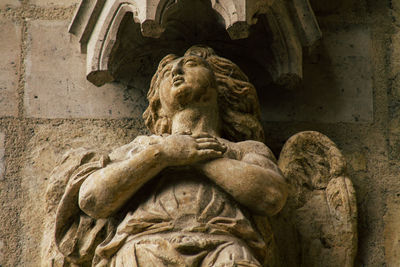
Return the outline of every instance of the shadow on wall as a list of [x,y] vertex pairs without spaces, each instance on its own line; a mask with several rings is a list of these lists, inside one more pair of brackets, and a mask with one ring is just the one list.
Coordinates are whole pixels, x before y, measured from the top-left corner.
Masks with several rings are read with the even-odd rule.
[[373,122],[373,108],[371,56],[371,41],[370,30],[365,25],[353,25],[339,26],[332,29],[322,29],[324,35],[319,47],[315,49],[312,55],[304,59],[304,77],[302,85],[295,89],[291,90],[274,86],[270,87],[258,88],[260,100],[262,104],[262,121],[289,121],[335,123],[341,122],[352,123],[360,123]]

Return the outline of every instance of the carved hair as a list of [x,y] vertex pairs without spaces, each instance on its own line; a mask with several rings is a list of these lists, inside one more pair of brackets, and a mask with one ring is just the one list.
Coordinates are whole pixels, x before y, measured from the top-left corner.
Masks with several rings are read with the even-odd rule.
[[[252,140],[263,141],[264,136],[263,129],[260,123],[260,112],[257,94],[253,85],[249,82],[247,77],[239,68],[236,64],[229,60],[216,55],[213,49],[205,46],[193,46],[185,52],[185,56],[192,55],[196,55],[205,59],[208,63],[213,71],[216,78],[217,85],[219,112],[222,124],[221,131],[221,136],[226,139],[236,142],[246,140]],[[147,97],[150,104],[143,115],[147,127],[155,134],[171,133],[171,120],[167,117],[162,109],[158,90],[161,80],[159,75],[164,67],[171,62],[179,57],[171,54],[162,59],[155,74],[152,79],[149,91]]]

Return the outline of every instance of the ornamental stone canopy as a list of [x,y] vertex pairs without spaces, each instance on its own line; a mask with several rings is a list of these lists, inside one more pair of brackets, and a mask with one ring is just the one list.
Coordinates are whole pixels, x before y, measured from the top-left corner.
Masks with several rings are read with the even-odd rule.
[[98,86],[116,80],[128,80],[125,69],[134,70],[140,65],[140,59],[145,55],[152,54],[157,62],[168,53],[182,53],[193,44],[202,43],[210,45],[217,51],[224,51],[223,55],[231,58],[241,56],[245,65],[259,65],[266,79],[288,87],[294,87],[302,78],[303,47],[312,47],[321,36],[317,22],[308,0],[226,0],[222,1],[186,0],[93,0],[82,1],[68,30],[77,37],[81,46],[81,52],[87,54],[87,80]]

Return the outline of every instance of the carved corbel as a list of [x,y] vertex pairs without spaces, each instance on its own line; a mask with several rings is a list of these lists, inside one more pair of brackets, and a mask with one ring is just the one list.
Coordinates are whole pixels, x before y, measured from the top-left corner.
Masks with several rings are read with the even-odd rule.
[[[271,51],[272,58],[263,63],[275,83],[291,87],[299,82],[302,77],[302,67],[303,47],[311,46],[322,36],[308,0],[82,0],[69,29],[70,33],[77,36],[81,45],[81,52],[87,54],[87,80],[98,86],[114,80],[114,75],[110,69],[111,54],[116,43],[122,20],[128,13],[132,14],[132,20],[140,26],[142,36],[134,36],[130,38],[137,39],[142,38],[161,39],[164,32],[170,26],[169,21],[176,21],[176,14],[180,14],[179,21],[181,25],[189,24],[193,12],[187,15],[188,8],[196,2],[211,6],[210,11],[214,12],[214,16],[219,18],[216,22],[216,28],[221,27],[225,29],[230,39],[225,42],[231,42],[235,40],[248,38],[250,34],[269,34],[270,43],[265,43],[265,49]],[[257,24],[259,16],[265,16],[267,20],[264,20],[266,31],[260,33],[249,30],[251,26]],[[201,11],[195,15],[206,17]],[[207,36],[206,40],[211,40],[210,36]],[[173,41],[168,37],[173,47]],[[216,40],[221,37],[216,35]],[[188,43],[189,47],[194,43]]]
[[245,0],[211,0],[212,6],[215,11],[222,17],[224,21],[225,27],[229,35],[232,40],[247,38],[250,34],[249,30],[250,26],[256,24],[257,20],[257,15],[261,14],[265,14],[270,6],[276,1],[274,0],[251,0],[253,1]]
[[81,51],[87,54],[87,79],[95,85],[100,86],[114,79],[108,68],[111,51],[115,44],[118,31],[122,20],[127,13],[132,13],[134,22],[141,25],[143,35],[151,37],[158,38],[163,31],[159,23],[155,22],[161,17],[159,15],[157,20],[157,8],[159,3],[168,1],[148,0],[133,1],[117,0],[91,0],[82,2],[69,29],[69,32],[79,36],[81,45]]
[[303,47],[311,47],[321,38],[322,34],[310,4],[308,0],[295,0],[277,1],[266,11],[267,24],[272,36],[272,40],[271,49],[274,63],[270,65],[270,73],[275,83],[289,87],[294,87],[303,77]]

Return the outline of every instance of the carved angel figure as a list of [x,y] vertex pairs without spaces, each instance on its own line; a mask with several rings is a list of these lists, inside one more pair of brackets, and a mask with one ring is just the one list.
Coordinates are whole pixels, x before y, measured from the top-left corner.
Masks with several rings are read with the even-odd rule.
[[[53,173],[46,197],[53,198],[57,208],[55,220],[55,243],[62,256],[57,258],[53,252],[52,265],[73,266],[185,266],[189,267],[256,266],[277,266],[280,260],[270,225],[266,218],[279,212],[286,202],[289,183],[291,192],[298,191],[305,186],[313,192],[321,189],[321,198],[311,202],[315,204],[327,193],[332,199],[337,199],[337,187],[330,191],[324,183],[343,173],[343,168],[336,169],[329,165],[332,156],[325,150],[315,151],[319,158],[301,157],[302,162],[322,161],[323,171],[317,166],[297,166],[290,159],[297,159],[290,149],[299,144],[295,142],[285,150],[292,152],[281,155],[283,168],[289,177],[293,176],[286,170],[302,173],[311,169],[298,184],[286,181],[271,150],[263,144],[263,132],[259,119],[260,113],[256,91],[243,72],[231,61],[217,56],[210,47],[195,46],[188,50],[183,57],[168,55],[161,61],[152,81],[148,95],[149,105],[143,116],[148,127],[154,135],[138,137],[132,142],[109,153],[92,150],[81,149],[68,153]],[[342,201],[326,202],[337,218],[337,224],[354,215],[354,211],[349,211],[343,206],[346,199],[353,201],[354,193],[350,190],[347,195],[340,195]],[[291,209],[280,216],[285,220],[297,215],[298,207],[290,204]],[[283,239],[291,237],[284,228],[277,229]],[[307,182],[313,174],[322,172],[318,181]],[[338,187],[342,193],[343,183],[352,190],[351,183],[347,178]],[[354,231],[355,219],[351,218],[347,221]],[[62,197],[56,195],[57,189],[64,188]],[[292,232],[291,226],[301,228],[296,223],[286,227]],[[290,196],[290,203],[300,201]],[[311,199],[306,197],[301,207]],[[351,262],[355,255],[348,253]],[[329,148],[335,146],[330,143],[324,145]],[[343,159],[339,158],[336,163],[340,165]],[[315,147],[320,145],[316,140]]]

